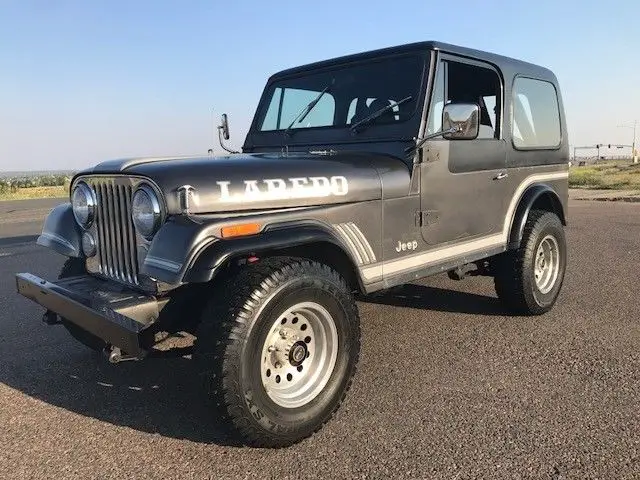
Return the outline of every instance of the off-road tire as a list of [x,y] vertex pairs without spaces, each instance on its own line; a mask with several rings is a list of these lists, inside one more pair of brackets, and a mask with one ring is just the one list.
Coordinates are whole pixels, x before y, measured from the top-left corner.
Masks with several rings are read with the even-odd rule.
[[[506,252],[498,257],[495,262],[494,284],[497,295],[504,305],[513,313],[525,315],[539,315],[545,313],[551,309],[555,303],[559,294],[563,283],[567,260],[567,251],[565,235],[562,223],[556,214],[542,210],[532,210],[527,219],[519,248],[515,250]],[[534,273],[536,253],[541,242],[550,235],[557,243],[559,254],[558,272],[555,282],[549,291],[544,294],[537,286]]]
[[[317,431],[331,418],[342,402],[350,386],[358,362],[360,347],[360,329],[357,305],[344,279],[328,266],[304,259],[288,257],[272,257],[244,266],[222,284],[212,284],[213,297],[205,308],[197,334],[194,351],[194,363],[208,397],[221,424],[234,439],[242,444],[264,447],[283,447],[296,443]],[[305,301],[316,302],[332,314],[338,337],[337,358],[328,382],[320,392],[307,403],[296,408],[285,408],[274,402],[266,391],[261,377],[262,353],[270,328],[289,307]]]
[[[103,340],[77,326],[63,318],[61,318],[62,323],[72,337],[90,349],[100,353],[103,350],[106,344]],[[86,274],[85,259],[79,258],[69,257],[64,264],[57,278],[61,279]]]

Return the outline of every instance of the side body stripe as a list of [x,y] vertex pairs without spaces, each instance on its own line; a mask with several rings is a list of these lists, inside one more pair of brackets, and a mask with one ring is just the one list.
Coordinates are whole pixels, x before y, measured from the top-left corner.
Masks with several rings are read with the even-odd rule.
[[440,263],[455,257],[501,246],[507,246],[511,224],[519,200],[526,189],[533,184],[542,181],[568,179],[568,171],[530,175],[523,180],[515,191],[505,215],[502,231],[498,233],[440,248],[436,248],[397,259],[378,263],[360,269],[366,282],[379,279],[383,276],[391,275]]

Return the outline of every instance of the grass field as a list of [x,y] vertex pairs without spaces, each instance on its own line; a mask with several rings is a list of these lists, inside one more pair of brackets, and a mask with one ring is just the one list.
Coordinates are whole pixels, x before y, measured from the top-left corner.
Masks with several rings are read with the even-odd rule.
[[37,198],[60,198],[68,196],[68,186],[60,185],[62,186],[52,186],[30,187],[19,188],[15,191],[0,193],[0,201],[5,200],[38,199]]
[[[576,188],[619,190],[634,190],[640,192],[640,164],[633,164],[621,161],[606,161],[593,165],[580,167],[574,166],[570,168],[569,179],[569,187]],[[20,187],[11,191],[0,191],[0,200],[12,200],[46,198],[60,198],[68,196],[68,185],[60,185],[58,186],[40,186]]]
[[628,162],[618,161],[608,161],[593,165],[578,167],[570,167],[569,182],[570,187],[575,188],[605,189],[618,190],[635,190],[640,191],[640,164],[633,164]]

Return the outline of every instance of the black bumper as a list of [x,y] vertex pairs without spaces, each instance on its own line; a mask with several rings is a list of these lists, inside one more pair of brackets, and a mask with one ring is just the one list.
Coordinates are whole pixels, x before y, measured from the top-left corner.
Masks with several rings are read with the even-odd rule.
[[147,296],[108,281],[104,281],[88,275],[72,277],[52,283],[29,273],[20,273],[16,275],[17,292],[32,300],[70,322],[102,339],[108,344],[118,348],[132,356],[144,356],[151,332],[149,328],[158,319],[161,303],[155,297]]

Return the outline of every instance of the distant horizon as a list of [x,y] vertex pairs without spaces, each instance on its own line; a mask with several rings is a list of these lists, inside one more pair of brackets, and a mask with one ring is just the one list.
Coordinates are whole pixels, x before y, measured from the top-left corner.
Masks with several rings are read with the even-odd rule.
[[7,178],[25,176],[33,176],[34,174],[45,175],[55,175],[72,174],[82,169],[65,169],[51,170],[35,169],[33,170],[24,170],[14,171],[6,170],[8,171],[0,170],[0,178]]
[[[10,170],[0,170],[0,179],[9,178],[28,177],[38,175],[57,175],[70,174],[72,175],[86,168],[90,168],[91,164],[86,166],[74,169],[62,169],[48,170],[38,169],[14,171]],[[631,163],[631,156],[625,156],[608,155],[600,153],[602,158],[598,158],[597,154],[592,155],[580,154],[576,155],[575,160],[624,160],[628,159]],[[571,148],[569,161],[574,161],[573,152]],[[96,164],[101,162],[96,161]]]

